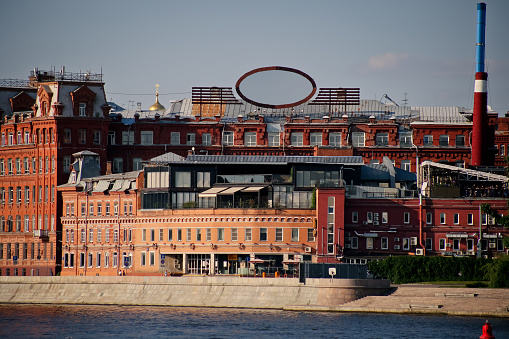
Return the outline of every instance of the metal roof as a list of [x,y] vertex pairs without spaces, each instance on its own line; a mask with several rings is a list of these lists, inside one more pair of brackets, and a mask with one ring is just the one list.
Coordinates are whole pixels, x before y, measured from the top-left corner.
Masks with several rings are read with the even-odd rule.
[[480,178],[485,179],[491,181],[508,182],[508,177],[501,175],[495,174],[488,172],[479,171],[465,168],[454,166],[429,161],[425,161],[421,163],[422,167],[428,166],[445,169],[452,171],[461,173],[469,176],[470,177],[479,179]]
[[[189,155],[183,163],[204,164],[245,164],[284,165],[292,163],[307,163],[311,164],[315,163],[320,164],[336,164],[361,165],[363,164],[363,160],[361,156],[264,156],[258,155],[254,156],[238,155]],[[182,161],[168,161],[168,163],[182,163]]]

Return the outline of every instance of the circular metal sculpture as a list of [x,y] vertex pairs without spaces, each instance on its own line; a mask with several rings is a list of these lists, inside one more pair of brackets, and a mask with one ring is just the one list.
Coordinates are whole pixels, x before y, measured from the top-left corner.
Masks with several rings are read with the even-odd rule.
[[[299,70],[291,68],[279,66],[272,66],[254,69],[240,77],[236,84],[236,92],[242,99],[256,106],[267,108],[278,109],[294,107],[304,103],[310,100],[316,92],[316,83],[309,75]],[[241,85],[244,85],[253,79],[256,79],[256,90],[261,91],[264,95],[273,97],[273,99],[255,100],[249,98],[245,95],[246,89],[241,92]],[[272,100],[280,100],[285,91],[294,97],[288,100],[290,102],[276,103],[268,103]],[[306,88],[303,91],[302,84],[303,80]],[[299,92],[305,92],[301,96]]]

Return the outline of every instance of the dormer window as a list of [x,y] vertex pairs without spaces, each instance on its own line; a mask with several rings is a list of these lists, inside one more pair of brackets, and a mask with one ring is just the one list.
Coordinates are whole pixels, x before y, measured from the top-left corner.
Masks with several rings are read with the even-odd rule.
[[79,116],[86,116],[86,103],[79,103]]

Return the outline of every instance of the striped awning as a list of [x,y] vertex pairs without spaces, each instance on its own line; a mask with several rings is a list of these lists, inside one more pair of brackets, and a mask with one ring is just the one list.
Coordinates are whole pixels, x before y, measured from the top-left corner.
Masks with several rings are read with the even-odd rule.
[[267,186],[251,186],[253,187],[248,187],[243,189],[242,192],[257,192],[261,190]]
[[218,193],[218,195],[232,195],[237,192],[242,190],[246,187],[241,186],[243,187],[231,187],[225,190]]

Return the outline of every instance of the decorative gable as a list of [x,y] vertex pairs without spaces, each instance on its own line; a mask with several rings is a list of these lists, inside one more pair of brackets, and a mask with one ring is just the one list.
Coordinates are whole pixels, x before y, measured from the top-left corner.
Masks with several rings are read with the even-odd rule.
[[12,112],[30,111],[32,106],[34,105],[36,100],[24,91],[22,91],[13,97],[9,99],[10,101]]
[[[93,117],[93,111],[96,94],[91,89],[84,85],[74,91],[70,93],[72,101],[73,109],[73,116],[84,116]],[[82,110],[80,115],[80,105]]]
[[53,93],[50,88],[50,87],[46,85],[42,85],[39,89],[37,95],[39,98],[40,106],[40,110],[41,116],[45,116],[49,114],[50,104],[52,99]]

